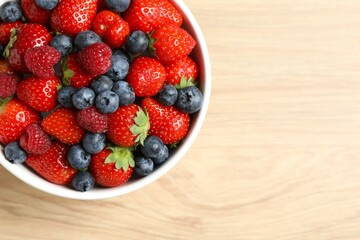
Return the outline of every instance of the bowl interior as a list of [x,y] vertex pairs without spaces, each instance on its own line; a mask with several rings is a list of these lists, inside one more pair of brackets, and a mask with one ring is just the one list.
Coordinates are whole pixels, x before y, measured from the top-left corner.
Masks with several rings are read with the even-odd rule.
[[[146,177],[138,179],[132,179],[128,182],[116,188],[104,188],[96,187],[91,191],[84,193],[78,192],[68,187],[53,184],[45,180],[30,169],[24,165],[14,165],[10,163],[4,158],[3,151],[0,152],[0,164],[19,179],[28,184],[38,189],[51,194],[67,198],[83,200],[87,200],[102,199],[122,195],[133,191],[143,187],[159,178],[171,169],[182,158],[196,138],[204,121],[208,106],[210,97],[211,83],[211,70],[210,61],[207,48],[206,43],[200,28],[196,20],[189,9],[182,0],[172,0],[174,4],[184,16],[184,23],[183,27],[194,37],[197,42],[197,45],[193,51],[192,56],[199,66],[200,73],[199,76],[200,88],[204,96],[204,101],[202,109],[198,113],[193,116],[192,125],[188,135],[183,143],[174,151],[172,153],[169,159],[162,165],[156,169],[153,173]],[[7,1],[5,0],[0,0],[0,5]]]

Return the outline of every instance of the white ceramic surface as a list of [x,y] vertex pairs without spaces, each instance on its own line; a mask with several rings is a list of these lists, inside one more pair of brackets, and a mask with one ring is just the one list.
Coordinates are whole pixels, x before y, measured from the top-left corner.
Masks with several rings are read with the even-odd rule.
[[[155,181],[174,167],[190,148],[199,133],[205,119],[210,99],[211,85],[211,69],[210,60],[206,43],[202,32],[199,25],[190,10],[182,0],[173,0],[174,5],[180,10],[184,17],[184,28],[187,29],[197,42],[197,46],[195,48],[192,56],[195,59],[199,66],[200,72],[199,78],[200,86],[204,96],[204,101],[202,109],[194,116],[192,125],[188,135],[183,143],[171,156],[168,161],[155,170],[153,173],[146,177],[130,181],[127,183],[115,188],[103,188],[97,187],[90,191],[85,193],[78,192],[68,187],[55,185],[45,180],[24,165],[14,165],[8,162],[4,157],[2,151],[0,153],[0,164],[19,179],[33,187],[48,193],[62,197],[67,198],[83,200],[88,200],[103,199],[123,195],[141,188]],[[5,0],[0,0],[0,5],[7,1]],[[0,184],[7,184],[5,181]]]

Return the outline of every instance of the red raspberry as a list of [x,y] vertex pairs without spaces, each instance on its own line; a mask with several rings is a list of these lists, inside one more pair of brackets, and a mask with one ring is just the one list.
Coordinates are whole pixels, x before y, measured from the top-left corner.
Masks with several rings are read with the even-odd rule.
[[46,152],[50,149],[51,143],[50,137],[46,134],[38,124],[34,124],[27,127],[27,128],[24,134],[21,136],[20,141],[20,145],[27,153],[32,154],[42,154]]
[[97,111],[95,107],[90,107],[78,112],[77,115],[77,120],[80,126],[91,132],[95,133],[99,133],[104,132],[107,130],[108,126],[108,121],[107,116],[102,114],[98,111]]
[[17,84],[19,80],[18,76],[17,76],[13,74],[0,73],[0,98],[6,98],[11,96],[15,94],[16,90]]
[[26,65],[31,72],[41,78],[46,78],[54,76],[55,72],[54,69],[54,65],[56,65],[61,58],[61,54],[54,48],[49,46],[43,46],[39,47],[36,47],[28,49],[25,54],[25,61]]
[[94,75],[100,75],[105,73],[110,69],[111,65],[111,60],[112,52],[110,47],[104,43],[100,42],[101,43],[96,43],[86,48],[78,53],[78,60],[83,69]]

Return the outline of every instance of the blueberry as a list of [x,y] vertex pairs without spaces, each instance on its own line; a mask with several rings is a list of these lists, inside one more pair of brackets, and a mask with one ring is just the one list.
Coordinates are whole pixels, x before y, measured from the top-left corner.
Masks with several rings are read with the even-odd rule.
[[125,44],[125,46],[128,52],[135,55],[143,53],[147,49],[149,42],[148,37],[145,33],[140,30],[139,30],[132,32],[127,38]]
[[129,63],[130,59],[130,55],[125,49],[121,48],[116,50],[113,52],[113,55],[117,55],[122,57],[125,58]]
[[114,92],[118,95],[119,99],[119,106],[127,106],[131,104],[135,101],[135,94],[133,89],[130,84],[124,81],[118,81],[116,82],[115,82],[113,87],[112,90]]
[[36,5],[41,8],[45,10],[52,10],[58,5],[59,1],[60,0],[35,0]]
[[104,75],[101,76],[92,82],[91,87],[93,89],[96,94],[98,94],[105,91],[113,89],[112,88],[114,83],[113,82],[110,78]]
[[142,157],[137,157],[135,160],[135,170],[138,175],[142,176],[146,176],[153,172],[154,168],[154,164],[152,160],[150,158],[146,158],[141,156]]
[[123,80],[128,75],[129,67],[129,63],[125,56],[124,55],[113,55],[112,58],[112,65],[110,69],[106,74],[109,77],[114,81]]
[[72,100],[74,107],[80,110],[84,109],[93,105],[95,98],[95,94],[93,90],[89,88],[85,88],[85,87],[77,90],[72,96]]
[[164,85],[164,87],[159,91],[158,95],[158,99],[160,103],[166,106],[170,106],[174,105],[176,101],[178,96],[178,92],[176,88],[174,86],[170,85]]
[[107,91],[100,93],[96,98],[95,103],[96,107],[99,111],[100,112],[104,114],[109,114],[114,112],[118,109],[119,105],[119,98],[117,94],[111,91]]
[[63,34],[59,34],[59,35],[54,36],[50,43],[50,46],[54,47],[56,49],[60,52],[62,56],[65,56],[71,53],[73,49],[73,43],[72,38],[68,36]]
[[66,87],[62,87],[58,92],[57,97],[58,102],[63,106],[69,108],[73,107],[72,98],[72,96],[76,90],[76,89],[70,86],[64,86]]
[[18,143],[19,142],[12,142],[5,146],[5,147],[4,151],[6,159],[11,163],[15,164],[19,164],[25,162],[27,156],[26,152],[22,149]]
[[201,107],[203,99],[203,97],[200,91],[197,87],[193,86],[189,86],[182,89],[178,91],[178,98],[176,102],[176,107],[181,111],[187,113],[193,113],[198,111]]
[[100,152],[105,148],[106,144],[105,142],[106,138],[104,134],[100,133],[96,133],[86,132],[82,142],[84,147],[85,151],[91,154],[95,154]]
[[101,38],[94,32],[90,30],[86,30],[79,33],[78,33],[74,40],[75,46],[80,50],[81,50],[87,47],[96,43],[101,42]]
[[145,157],[154,158],[158,157],[160,154],[160,153],[164,146],[164,144],[160,138],[156,136],[149,136],[145,139],[144,144],[141,148],[140,148]]
[[105,5],[106,7],[114,12],[119,13],[121,13],[128,9],[128,8],[130,4],[131,0],[105,0]]
[[71,166],[72,167],[77,170],[82,170],[88,168],[89,165],[91,161],[91,155],[84,150],[82,146],[78,145],[74,145],[69,149],[68,154],[68,158],[67,156],[68,161]]
[[165,144],[164,146],[160,152],[160,153],[157,157],[153,158],[152,159],[154,163],[154,164],[158,165],[161,164],[167,160],[169,156],[169,151],[167,146]]
[[20,5],[16,2],[12,1],[7,1],[9,2],[5,2],[0,8],[0,18],[5,22],[14,22],[18,20],[22,17],[22,13]]
[[95,180],[92,174],[88,172],[86,172],[80,171],[82,172],[78,172],[74,177],[72,181],[72,185],[75,190],[82,192],[86,192],[90,190],[94,187],[95,183]]

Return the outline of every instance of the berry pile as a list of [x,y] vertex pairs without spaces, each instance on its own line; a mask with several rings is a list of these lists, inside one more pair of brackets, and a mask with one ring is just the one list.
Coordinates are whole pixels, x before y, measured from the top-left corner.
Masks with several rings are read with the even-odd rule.
[[0,53],[4,57],[0,59],[0,142],[4,147],[4,154],[8,161],[15,164],[24,163],[50,182],[62,185],[71,185],[78,191],[89,191],[95,184],[105,187],[116,187],[126,182],[132,177],[140,177],[150,175],[155,168],[166,161],[171,153],[187,135],[191,121],[191,115],[201,108],[203,97],[197,86],[198,66],[189,55],[197,44],[192,36],[182,28],[183,18],[179,11],[167,0],[22,0],[20,5],[15,1],[8,1],[0,7]]

